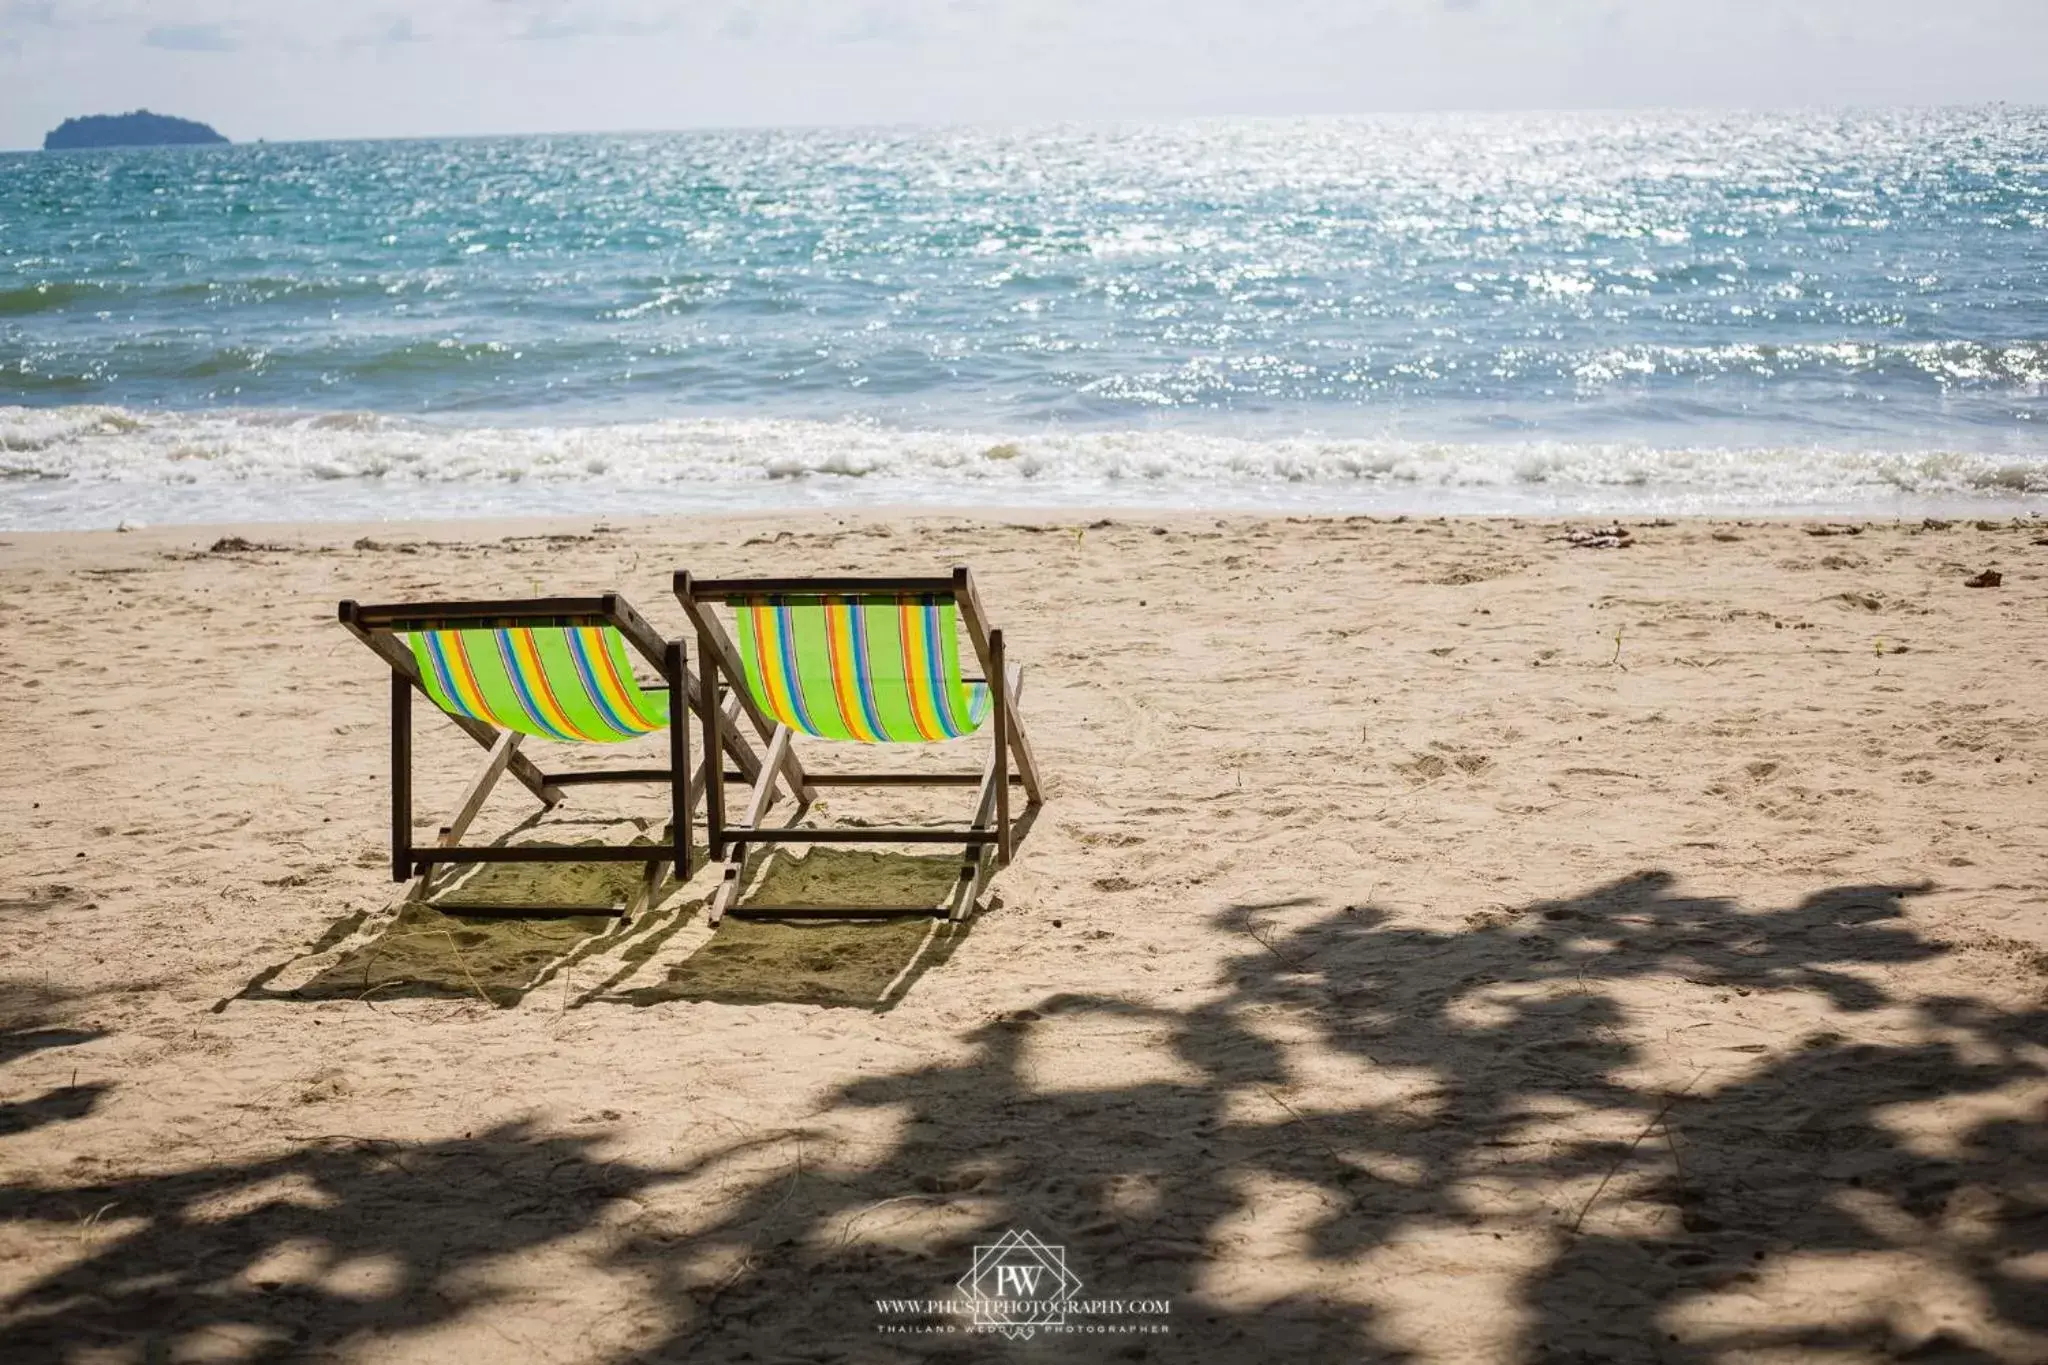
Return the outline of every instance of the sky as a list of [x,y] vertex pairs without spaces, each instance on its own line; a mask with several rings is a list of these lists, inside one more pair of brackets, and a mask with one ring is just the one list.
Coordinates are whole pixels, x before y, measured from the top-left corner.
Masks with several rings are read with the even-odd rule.
[[32,147],[65,116],[143,108],[204,120],[237,141],[781,125],[1000,122],[1469,109],[2048,103],[2048,0],[428,0],[0,0],[0,148]]

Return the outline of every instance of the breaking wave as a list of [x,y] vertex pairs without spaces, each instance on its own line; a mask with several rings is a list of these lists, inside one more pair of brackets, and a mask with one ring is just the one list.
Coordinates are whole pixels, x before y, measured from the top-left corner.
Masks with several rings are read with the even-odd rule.
[[1894,451],[1822,448],[1661,448],[1641,444],[1507,440],[1491,443],[1304,437],[1263,439],[1174,430],[1012,434],[897,429],[864,422],[709,418],[576,426],[455,426],[369,413],[165,413],[87,406],[54,409],[0,408],[0,525],[97,524],[81,509],[118,506],[137,519],[205,520],[214,507],[287,516],[403,515],[408,497],[478,513],[533,514],[568,506],[658,511],[693,506],[771,506],[824,500],[980,504],[1143,502],[1162,506],[1444,506],[1484,511],[1653,507],[1686,512],[1894,506],[1902,500],[1981,501],[1988,507],[2048,498],[2048,456],[1945,450]]

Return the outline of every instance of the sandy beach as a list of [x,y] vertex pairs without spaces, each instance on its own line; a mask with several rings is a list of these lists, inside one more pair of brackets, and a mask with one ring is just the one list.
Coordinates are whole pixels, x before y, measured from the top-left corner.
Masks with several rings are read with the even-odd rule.
[[[495,1362],[1026,1360],[1542,1362],[2047,1361],[2048,1336],[2048,522],[1629,521],[1627,546],[1578,548],[1557,522],[988,513],[980,510],[593,522],[258,526],[0,537],[0,1361]],[[1027,676],[1023,702],[1050,796],[971,922],[705,923],[702,876],[636,919],[484,920],[396,907],[387,849],[385,673],[334,621],[335,602],[620,590],[662,631],[683,632],[670,573],[939,572],[966,562]],[[1018,1340],[877,1305],[949,1295],[982,1246],[1015,1229],[1061,1249],[1083,1299],[1138,1301]],[[950,855],[826,850],[762,870],[783,896],[914,896],[951,876]],[[422,713],[417,808],[428,833],[477,764],[473,744]],[[658,794],[578,795],[544,826],[604,834],[664,816]],[[831,796],[819,819],[955,817],[965,796]],[[500,835],[534,812],[509,783],[478,829]]]

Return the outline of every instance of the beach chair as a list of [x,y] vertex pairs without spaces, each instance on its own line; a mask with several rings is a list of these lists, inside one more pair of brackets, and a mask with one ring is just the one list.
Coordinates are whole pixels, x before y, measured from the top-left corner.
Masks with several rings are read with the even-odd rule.
[[[722,771],[709,776],[705,805],[710,858],[724,866],[708,919],[714,925],[735,905],[746,850],[754,843],[959,843],[963,860],[949,904],[927,908],[963,920],[978,900],[993,864],[1008,863],[1013,851],[1010,786],[1021,783],[1030,808],[1042,803],[1038,771],[1017,705],[1022,671],[1006,661],[1002,631],[989,627],[968,569],[958,568],[948,577],[842,577],[697,580],[687,572],[676,573],[673,590],[697,630],[702,684],[713,699],[728,693],[768,748],[739,822],[728,823]],[[778,781],[807,809],[821,787],[976,786],[980,792],[971,819],[965,826],[894,828],[764,827]],[[793,749],[795,737],[863,744],[939,742],[973,736],[988,722],[992,746],[981,772],[810,772]],[[706,747],[721,744],[731,711],[724,703],[700,708]],[[982,676],[962,675],[957,627],[963,627]],[[779,914],[817,907],[747,906],[746,913]],[[729,607],[734,627],[729,634],[714,605]]]
[[[663,640],[621,596],[374,605],[340,602],[339,621],[390,666],[392,875],[396,883],[417,880],[407,899],[424,899],[437,866],[489,863],[641,862],[644,874],[636,894],[613,911],[629,918],[652,899],[670,865],[679,883],[691,875],[690,813],[721,763],[702,762],[690,771],[687,710],[701,705],[704,693],[688,671],[683,643]],[[639,783],[667,785],[670,792],[670,825],[665,843],[618,846],[526,843],[476,847],[459,843],[499,780],[507,771],[549,809],[577,784]],[[431,846],[414,845],[411,784],[412,697],[418,691],[488,753],[476,776]],[[529,736],[579,747],[632,740],[665,729],[668,734],[668,767],[543,771],[519,748]],[[706,755],[723,752],[749,781],[758,775],[761,760],[736,726],[718,727],[719,741]],[[520,914],[590,914],[590,906],[519,905]],[[634,677],[628,645],[661,677],[658,685],[644,685]]]

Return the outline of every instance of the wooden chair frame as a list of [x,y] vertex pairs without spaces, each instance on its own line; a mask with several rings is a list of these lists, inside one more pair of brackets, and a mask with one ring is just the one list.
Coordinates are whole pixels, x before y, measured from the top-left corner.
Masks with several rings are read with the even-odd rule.
[[[715,926],[734,907],[748,845],[755,843],[958,843],[964,845],[960,874],[948,902],[935,909],[963,921],[978,901],[993,867],[1010,862],[1017,825],[1011,819],[1010,785],[1022,784],[1031,809],[1043,804],[1038,768],[1016,704],[1022,689],[1022,669],[1006,661],[1003,631],[989,627],[969,569],[958,566],[949,577],[826,577],[699,580],[685,570],[674,575],[674,592],[696,629],[703,685],[715,699],[723,688],[732,701],[700,708],[706,750],[719,745],[734,719],[732,703],[768,746],[739,824],[727,823],[723,771],[708,777],[705,805],[710,859],[723,863],[723,877],[710,906],[709,923]],[[763,711],[744,684],[744,667],[735,644],[712,605],[781,594],[842,594],[869,599],[951,597],[981,668],[989,690],[993,743],[982,772],[915,774],[812,773],[806,770],[793,749],[794,731]],[[812,829],[761,825],[775,799],[778,781],[807,809],[821,787],[977,786],[978,798],[971,822],[963,827]],[[857,913],[862,909],[748,906],[742,914]]]
[[[641,862],[643,881],[631,901],[612,910],[629,918],[653,900],[666,870],[673,865],[679,883],[691,874],[691,810],[724,765],[706,761],[690,769],[689,714],[703,705],[707,693],[689,672],[684,642],[664,640],[620,595],[372,605],[341,601],[339,621],[391,668],[391,869],[394,882],[417,881],[406,899],[424,899],[436,866],[488,863],[563,862]],[[526,735],[433,707],[488,752],[485,761],[431,846],[414,845],[412,817],[412,702],[414,691],[428,697],[414,655],[396,634],[436,630],[611,626],[663,678],[669,695],[669,767],[545,772],[518,750]],[[508,772],[550,810],[565,798],[564,788],[581,784],[644,783],[670,786],[671,833],[667,845],[526,844],[502,846],[464,846],[459,843],[501,777]],[[722,745],[705,752],[730,756],[746,781],[758,776],[761,762],[742,734],[721,727]],[[588,906],[520,905],[523,915],[591,914]]]

